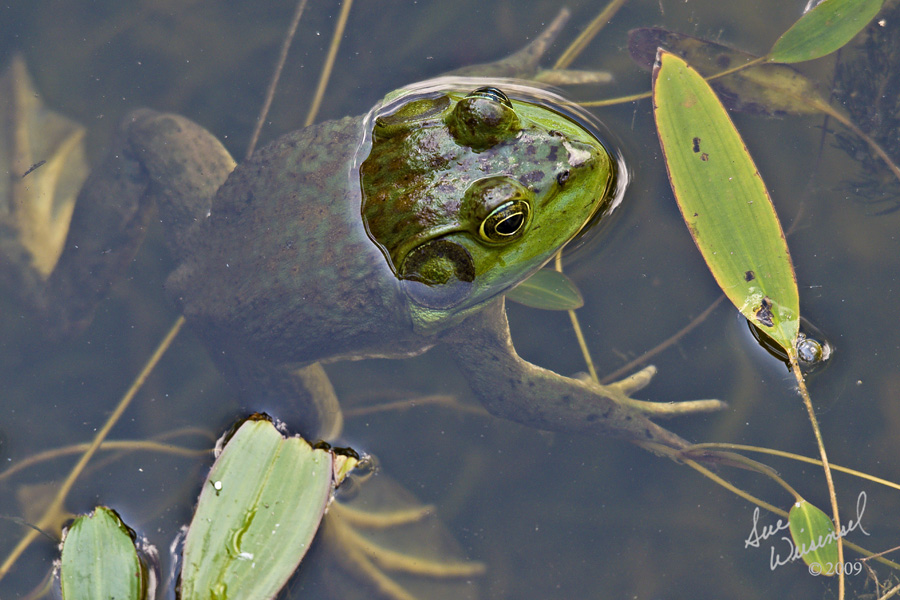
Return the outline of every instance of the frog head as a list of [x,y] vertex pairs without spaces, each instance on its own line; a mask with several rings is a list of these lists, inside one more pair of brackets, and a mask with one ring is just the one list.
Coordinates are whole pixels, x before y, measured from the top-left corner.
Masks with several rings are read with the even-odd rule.
[[451,325],[529,277],[590,222],[609,212],[617,201],[616,162],[592,130],[561,110],[566,101],[546,90],[507,81],[502,86],[471,78],[428,82],[420,88],[393,93],[371,113],[371,151],[360,166],[363,220],[370,238],[379,246],[409,299],[414,326],[421,331],[436,331]]

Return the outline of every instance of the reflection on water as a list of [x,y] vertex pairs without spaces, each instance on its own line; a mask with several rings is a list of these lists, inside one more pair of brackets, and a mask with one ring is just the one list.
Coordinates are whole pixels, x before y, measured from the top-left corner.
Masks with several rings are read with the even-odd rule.
[[[614,440],[542,434],[470,412],[433,406],[349,418],[348,443],[379,456],[384,469],[426,502],[433,502],[472,558],[486,561],[485,598],[706,597],[764,598],[821,595],[823,584],[795,565],[768,570],[768,548],[744,548],[754,507],[691,472]],[[46,103],[87,126],[90,156],[100,155],[118,119],[130,108],[144,105],[185,114],[217,133],[235,155],[243,154],[291,3],[171,3],[146,1],[135,7],[109,1],[7,6],[0,27],[0,60],[22,50]],[[838,351],[810,390],[831,408],[820,417],[831,461],[897,480],[895,431],[899,426],[896,332],[897,213],[874,217],[844,182],[856,176],[858,165],[822,137],[822,118],[771,119],[735,116],[788,230],[805,315],[828,332]],[[6,293],[0,301],[3,465],[10,466],[42,450],[89,441],[175,316],[160,289],[171,264],[155,227],[130,272],[81,338],[52,344],[39,339]],[[610,371],[676,332],[719,296],[679,218],[666,181],[647,101],[595,111],[622,141],[635,177],[628,199],[599,244],[590,245],[568,269],[587,299],[579,315],[599,370]],[[363,114],[387,91],[465,64],[488,61],[518,48],[558,12],[557,2],[479,2],[356,5],[320,117]],[[640,397],[665,400],[717,397],[730,402],[729,412],[668,424],[690,440],[748,443],[814,455],[812,435],[783,366],[761,353],[724,305],[679,344],[653,359],[661,372]],[[609,69],[617,78],[613,87],[573,89],[569,94],[585,100],[647,90],[649,76],[631,63],[624,48],[628,28],[662,26],[761,53],[797,18],[803,2],[634,2],[628,4],[574,66]],[[101,453],[66,503],[71,511],[85,511],[99,501],[111,505],[164,550],[178,525],[187,521],[206,462],[154,452]],[[237,415],[236,403],[194,337],[183,335],[111,437],[146,440],[191,426],[216,434]],[[469,391],[438,350],[408,361],[370,361],[329,366],[340,397],[350,409],[418,394],[455,394],[470,403]],[[265,134],[269,138],[301,125],[339,7],[317,3],[308,8]],[[526,359],[567,374],[584,368],[566,316],[512,306],[509,310],[516,346]],[[60,457],[0,482],[0,513],[35,521],[49,482],[60,481],[74,460]],[[838,478],[841,507],[850,516],[860,490],[868,493],[866,529],[871,538],[850,538],[876,551],[896,544],[889,515],[897,513],[897,496],[861,480]],[[45,538],[34,545],[0,586],[0,598],[16,597],[37,586],[56,552]],[[825,507],[824,487],[816,470],[767,459],[804,497]],[[785,509],[793,499],[756,477],[725,471],[726,476]],[[563,43],[597,12],[598,3],[570,2],[574,17]],[[4,557],[24,531],[18,522],[3,519],[0,523],[0,552]],[[834,58],[799,67],[827,88]],[[208,439],[185,433],[173,442],[205,448]]]

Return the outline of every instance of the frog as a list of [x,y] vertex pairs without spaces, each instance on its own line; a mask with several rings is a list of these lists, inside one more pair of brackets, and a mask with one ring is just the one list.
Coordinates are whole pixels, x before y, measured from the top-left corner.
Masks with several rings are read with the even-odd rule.
[[563,375],[521,359],[511,340],[504,295],[541,268],[590,224],[605,216],[621,199],[627,177],[615,151],[583,122],[587,117],[546,87],[528,80],[565,20],[559,18],[528,46],[506,59],[393,91],[366,114],[317,123],[280,137],[238,164],[215,135],[185,116],[138,108],[124,119],[104,158],[95,166],[79,192],[62,252],[51,270],[22,274],[23,294],[49,330],[68,335],[86,328],[96,307],[122,275],[140,247],[150,219],[159,219],[166,232],[166,243],[178,264],[166,281],[166,292],[248,408],[279,406],[279,417],[309,439],[337,439],[344,425],[340,405],[324,366],[335,361],[416,356],[440,344],[450,353],[476,397],[492,415],[541,430],[609,434],[655,448],[684,449],[687,442],[649,417],[721,409],[717,401],[653,403],[630,398],[656,373],[652,366],[610,386]]

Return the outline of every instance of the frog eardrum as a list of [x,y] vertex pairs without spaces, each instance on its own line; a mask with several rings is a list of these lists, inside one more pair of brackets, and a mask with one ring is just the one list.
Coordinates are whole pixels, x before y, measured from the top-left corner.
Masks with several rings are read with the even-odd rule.
[[469,294],[470,287],[475,277],[474,263],[471,255],[463,246],[447,240],[439,239],[424,243],[410,252],[404,261],[400,271],[401,282],[406,293],[418,303],[429,308],[447,308],[456,304]]

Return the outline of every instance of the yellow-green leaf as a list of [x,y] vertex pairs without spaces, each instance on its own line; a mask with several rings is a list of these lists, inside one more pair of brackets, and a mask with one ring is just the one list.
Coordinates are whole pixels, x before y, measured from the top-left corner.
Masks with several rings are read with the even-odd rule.
[[552,269],[542,269],[508,292],[505,296],[510,300],[534,308],[549,310],[572,310],[582,307],[584,303],[583,298],[575,283],[563,273]]
[[796,552],[808,566],[815,566],[819,575],[833,576],[838,562],[838,553],[836,536],[833,523],[826,514],[816,507],[806,501],[802,500],[794,504],[789,513],[789,528]]
[[804,15],[786,32],[778,39],[769,54],[768,59],[773,62],[793,63],[819,58],[837,50],[846,44],[876,16],[882,7],[883,0],[824,0]]
[[671,185],[683,217],[698,248],[720,287],[741,313],[792,353],[798,330],[799,299],[795,276],[783,232],[765,186],[740,136],[717,97],[700,75],[674,54],[662,52],[653,73],[653,95],[654,113]]
[[209,473],[185,541],[180,597],[184,600],[239,598],[273,598],[294,572],[311,544],[334,488],[332,452],[322,449],[314,449],[300,437],[284,438],[269,421],[255,418],[245,421],[225,446]]

